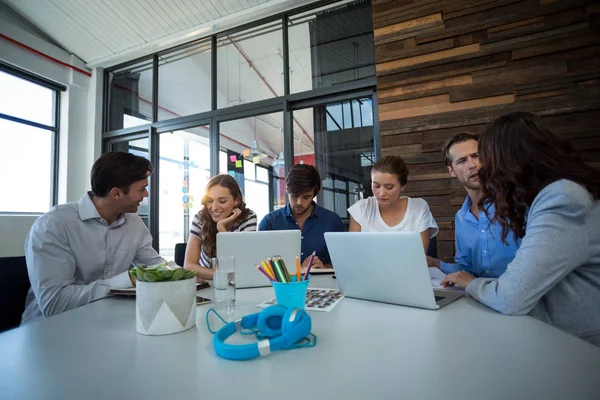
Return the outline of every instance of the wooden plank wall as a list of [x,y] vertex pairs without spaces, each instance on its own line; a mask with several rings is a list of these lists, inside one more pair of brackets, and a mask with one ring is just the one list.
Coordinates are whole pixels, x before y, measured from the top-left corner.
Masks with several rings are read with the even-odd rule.
[[382,155],[393,154],[403,156],[409,164],[410,172],[407,195],[426,198],[441,229],[438,239],[438,255],[444,260],[452,260],[454,252],[453,216],[464,200],[466,193],[456,180],[450,178],[442,161],[441,146],[448,137],[460,131],[480,133],[491,120],[505,113],[519,110],[535,112],[545,117],[556,130],[570,138],[585,160],[600,167],[600,3],[596,1],[570,0],[372,0]]

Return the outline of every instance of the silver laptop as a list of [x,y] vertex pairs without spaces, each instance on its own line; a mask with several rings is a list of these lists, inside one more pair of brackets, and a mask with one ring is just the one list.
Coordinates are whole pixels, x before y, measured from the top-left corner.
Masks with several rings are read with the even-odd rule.
[[249,288],[271,286],[270,281],[255,267],[263,260],[275,255],[281,256],[290,272],[295,270],[295,258],[301,254],[301,230],[279,230],[274,231],[230,232],[217,233],[217,257],[230,256],[235,257],[235,276],[236,288]]
[[463,292],[433,289],[420,234],[415,232],[390,232],[386,233],[364,232],[331,232],[324,235],[338,282],[340,290],[348,297],[429,309],[438,309],[461,297]]

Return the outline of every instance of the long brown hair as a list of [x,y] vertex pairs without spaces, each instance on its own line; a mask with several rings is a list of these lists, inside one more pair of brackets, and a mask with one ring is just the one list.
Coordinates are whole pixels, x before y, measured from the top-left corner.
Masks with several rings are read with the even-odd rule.
[[584,163],[574,150],[569,140],[554,133],[541,118],[531,113],[519,112],[499,117],[490,124],[479,140],[478,148],[481,164],[479,174],[483,195],[479,203],[480,209],[485,210],[485,203],[495,203],[494,219],[502,225],[502,240],[506,243],[507,232],[512,231],[517,238],[524,238],[526,227],[526,214],[534,199],[543,188],[559,179],[568,179],[585,187],[595,199],[600,199],[600,172]]
[[[200,214],[200,222],[202,227],[200,233],[202,243],[202,247],[209,257],[216,257],[216,246],[217,224],[213,220],[206,206],[208,199],[206,195],[202,198],[202,208]],[[245,206],[241,190],[236,180],[229,175],[221,174],[210,179],[205,189],[206,194],[213,186],[218,185],[229,189],[230,193],[233,197],[235,201],[239,201],[238,208],[242,211],[241,215],[237,218],[236,224],[248,218],[252,211]]]

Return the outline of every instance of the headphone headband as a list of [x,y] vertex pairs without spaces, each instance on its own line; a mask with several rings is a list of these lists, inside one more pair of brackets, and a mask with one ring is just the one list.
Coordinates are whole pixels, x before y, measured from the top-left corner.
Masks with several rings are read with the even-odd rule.
[[[278,349],[290,349],[301,339],[309,336],[312,325],[310,317],[304,310],[297,308],[293,309],[278,305],[267,308],[260,313],[251,314],[223,326],[214,336],[213,342],[216,353],[223,358],[235,360],[245,360],[265,356]],[[224,343],[229,337],[243,329],[254,329],[258,327],[258,334],[267,338],[251,344],[236,345]]]

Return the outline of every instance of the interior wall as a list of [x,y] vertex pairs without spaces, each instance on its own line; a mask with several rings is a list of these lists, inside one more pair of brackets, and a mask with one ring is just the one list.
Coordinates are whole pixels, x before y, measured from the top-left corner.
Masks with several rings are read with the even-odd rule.
[[571,139],[584,160],[600,168],[600,3],[592,0],[496,0],[483,2],[468,0],[421,1],[417,0],[392,1],[388,0],[372,0],[382,155],[393,154],[403,156],[409,165],[410,172],[407,195],[426,199],[441,229],[438,238],[438,255],[443,259],[452,260],[454,252],[454,215],[464,201],[466,193],[456,180],[450,177],[442,161],[441,148],[446,139],[461,131],[481,133],[487,124],[500,115],[513,111],[531,111],[543,116],[555,130]]
[[[67,91],[61,93],[61,113],[59,139],[59,203],[78,200],[89,188],[89,172],[96,157],[100,154],[101,132],[99,127],[102,89],[101,83],[102,75],[101,70],[93,71],[92,78],[42,57],[13,43],[0,36],[0,61],[61,84],[67,87]],[[0,34],[19,42],[58,60],[86,71],[85,64],[75,56],[69,54],[46,39],[15,17],[10,9],[3,7],[0,11]],[[23,255],[23,243],[27,233],[37,216],[25,215],[0,215],[0,257]]]

